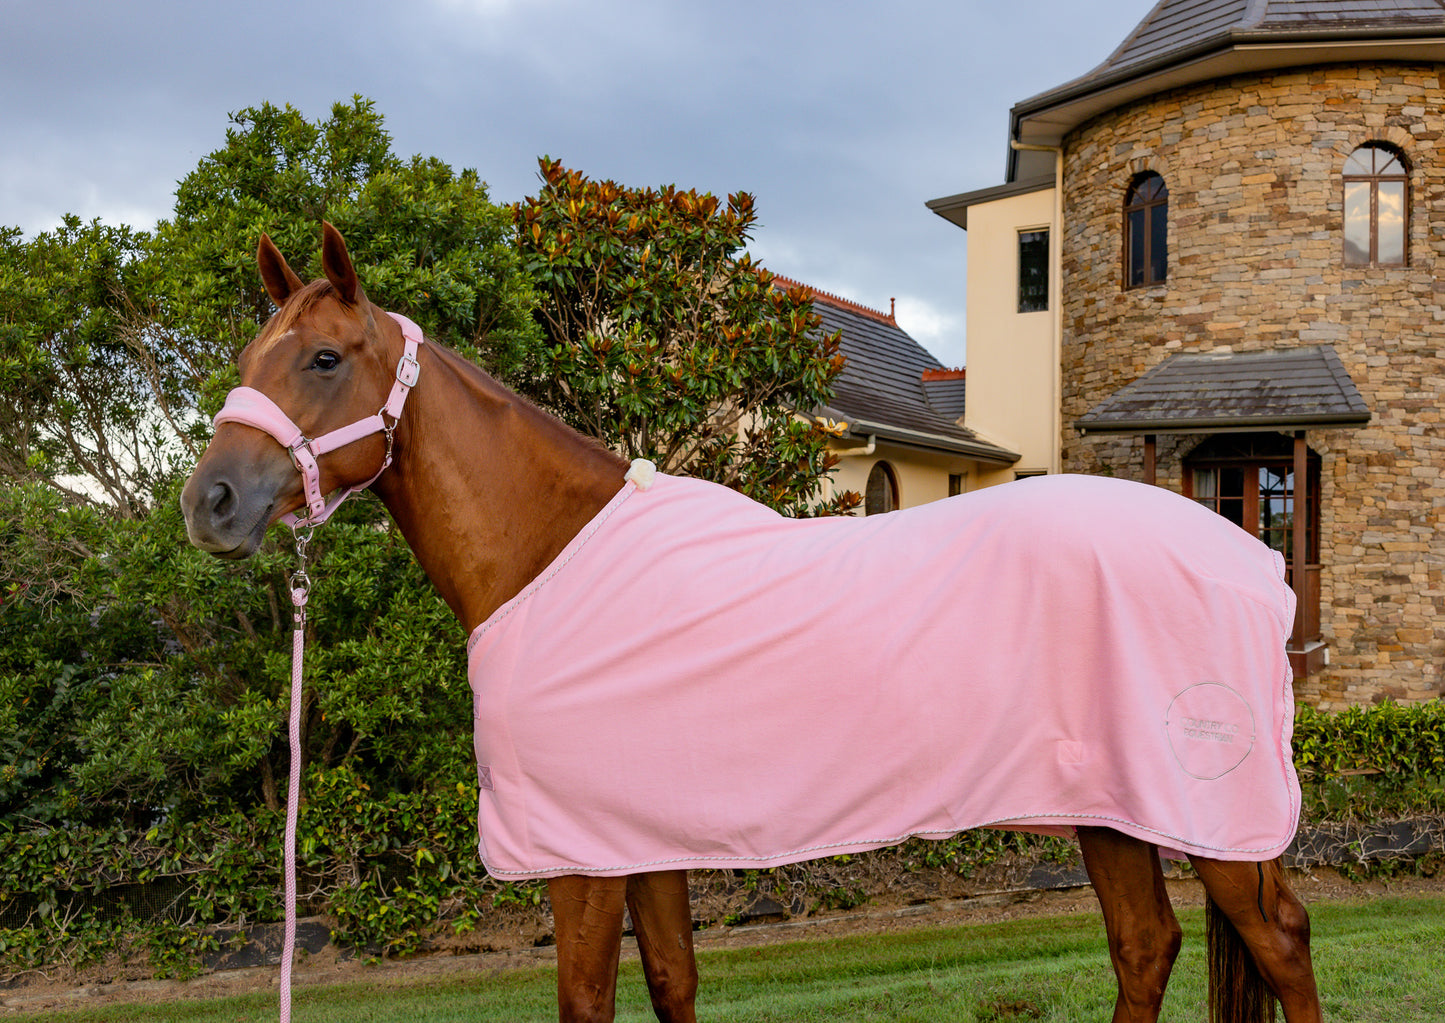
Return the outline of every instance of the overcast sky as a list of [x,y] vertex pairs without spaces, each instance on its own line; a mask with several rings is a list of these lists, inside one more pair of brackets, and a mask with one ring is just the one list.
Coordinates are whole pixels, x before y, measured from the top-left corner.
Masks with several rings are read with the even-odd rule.
[[536,191],[536,157],[547,154],[597,179],[755,194],[761,225],[750,248],[770,269],[884,311],[896,297],[899,324],[948,365],[963,364],[965,233],[926,209],[926,200],[1003,183],[1009,109],[1014,103],[1085,73],[1106,58],[1153,5],[1153,0],[1080,3],[1076,0],[825,2],[686,0],[260,0],[225,6],[190,0],[0,0],[0,222],[32,234],[54,227],[65,213],[146,229],[170,214],[176,182],[224,142],[228,113],[263,103],[291,104],[313,122],[356,93],[374,100],[401,156],[419,153],[480,171],[495,201],[511,201]]

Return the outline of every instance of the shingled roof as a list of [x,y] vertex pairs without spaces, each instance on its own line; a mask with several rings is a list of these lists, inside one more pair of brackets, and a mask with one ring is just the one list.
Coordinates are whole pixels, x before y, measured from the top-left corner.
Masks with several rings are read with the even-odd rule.
[[[1020,102],[1013,108],[1011,137],[1023,143],[1056,146],[1067,132],[1089,118],[1130,101],[1168,89],[1238,73],[1313,64],[1374,59],[1445,61],[1445,0],[1161,0],[1107,59],[1084,76]],[[1008,182],[1052,172],[1052,154],[1010,152]]]
[[1140,63],[1173,56],[1203,45],[1231,42],[1272,42],[1284,37],[1298,40],[1303,35],[1314,41],[1333,38],[1354,39],[1439,32],[1445,22],[1445,3],[1437,0],[1206,0],[1162,0],[1108,59],[1084,78],[1100,77]]
[[949,370],[897,325],[892,313],[884,313],[779,276],[774,285],[785,289],[801,288],[810,294],[825,333],[841,332],[841,352],[847,361],[834,383],[835,396],[827,408],[817,410],[818,414],[847,423],[851,437],[871,437],[917,448],[946,452],[996,464],[1014,464],[1020,455],[983,440],[960,424],[964,410],[966,379],[962,370]]
[[1242,353],[1222,351],[1174,355],[1093,408],[1074,424],[1083,433],[1158,433],[1356,426],[1368,422],[1372,414],[1332,346],[1323,345]]

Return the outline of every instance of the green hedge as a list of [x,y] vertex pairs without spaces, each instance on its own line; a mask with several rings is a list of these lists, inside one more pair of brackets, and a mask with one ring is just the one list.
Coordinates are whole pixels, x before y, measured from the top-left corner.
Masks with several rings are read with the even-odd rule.
[[1305,821],[1353,823],[1445,814],[1445,706],[1439,700],[1421,704],[1382,703],[1328,715],[1306,707],[1297,712],[1293,745],[1304,796]]
[[[162,974],[194,969],[198,953],[216,947],[208,925],[280,920],[281,811],[221,814],[203,823],[163,824],[141,833],[120,827],[0,828],[0,954],[11,971],[51,962],[78,963],[117,952],[146,954]],[[422,792],[375,791],[349,767],[319,767],[307,771],[298,842],[302,912],[330,914],[340,942],[384,954],[412,952],[443,919],[461,932],[498,906],[540,903],[543,886],[502,884],[486,876],[475,854],[475,776]],[[1330,715],[1303,708],[1297,716],[1294,748],[1305,791],[1305,818],[1310,823],[1374,821],[1445,813],[1445,711],[1439,701],[1421,705],[1382,704]],[[943,842],[915,842],[869,855],[896,858],[900,869],[943,868],[962,874],[1007,856],[1068,857],[1067,843],[1014,833],[976,830]],[[165,881],[178,893],[159,918],[123,895]],[[808,897],[814,905],[847,906],[863,900],[868,893],[823,881]],[[739,883],[761,893],[779,888],[779,880],[765,870],[746,875]]]

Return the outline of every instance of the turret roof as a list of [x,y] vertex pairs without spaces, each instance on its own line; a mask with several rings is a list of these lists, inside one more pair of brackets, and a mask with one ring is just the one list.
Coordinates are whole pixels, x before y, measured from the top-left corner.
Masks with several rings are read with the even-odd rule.
[[[1386,60],[1445,62],[1445,0],[1161,0],[1111,55],[1087,74],[1016,104],[1011,115],[1011,140],[1027,144],[1057,147],[1066,133],[1093,116],[1160,91],[1238,73],[1343,61]],[[1010,151],[1007,180],[1013,182],[1053,171],[1051,154]]]

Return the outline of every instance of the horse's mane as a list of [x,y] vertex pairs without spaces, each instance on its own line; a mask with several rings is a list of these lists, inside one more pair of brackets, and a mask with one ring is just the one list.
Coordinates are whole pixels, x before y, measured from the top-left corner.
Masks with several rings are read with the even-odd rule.
[[457,373],[463,380],[494,398],[510,403],[517,411],[548,429],[571,438],[578,447],[604,453],[622,463],[626,460],[599,439],[576,430],[556,415],[508,387],[484,369],[456,350],[428,336],[427,344],[453,372]]

